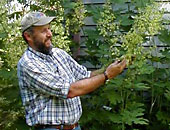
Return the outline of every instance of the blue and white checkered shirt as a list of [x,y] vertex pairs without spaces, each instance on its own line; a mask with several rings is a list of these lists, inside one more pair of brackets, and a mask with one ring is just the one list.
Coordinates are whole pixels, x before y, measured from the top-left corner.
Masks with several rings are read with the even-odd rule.
[[76,81],[84,78],[89,77],[91,72],[87,70],[84,66],[79,65],[71,56],[64,51],[58,48],[53,48],[50,55],[46,55],[39,52],[37,52],[30,47],[29,46],[18,63],[18,77],[22,100],[25,107],[26,115],[26,121],[28,125],[32,126],[36,124],[51,124],[55,125],[64,124],[72,124],[77,123],[82,113],[82,109],[80,99],[79,97],[67,98],[67,95],[69,90],[70,84]]

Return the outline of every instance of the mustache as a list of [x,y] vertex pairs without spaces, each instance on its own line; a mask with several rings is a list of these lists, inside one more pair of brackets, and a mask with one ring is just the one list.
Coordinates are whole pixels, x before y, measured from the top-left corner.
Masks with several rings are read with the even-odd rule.
[[48,40],[52,41],[52,38],[48,38],[44,40],[46,41],[45,42],[49,41]]

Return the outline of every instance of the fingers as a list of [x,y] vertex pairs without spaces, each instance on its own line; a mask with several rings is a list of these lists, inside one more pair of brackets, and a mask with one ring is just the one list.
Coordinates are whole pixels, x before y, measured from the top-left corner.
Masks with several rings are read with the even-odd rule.
[[116,65],[117,64],[121,66],[125,66],[126,64],[126,59],[121,60],[123,61],[119,60],[117,60],[110,65]]
[[121,60],[123,61],[119,60],[117,60],[111,64],[110,65],[109,67],[113,67],[117,66],[118,68],[118,65],[121,69],[122,71],[126,66],[126,59]]
[[118,64],[122,65],[126,64],[126,59],[124,59]]
[[112,65],[115,65],[119,63],[119,61],[117,60],[113,62]]
[[113,63],[107,67],[106,72],[107,75],[109,79],[110,79],[116,76],[121,73],[126,66],[126,60],[124,59],[121,61],[116,60],[114,63]]
[[119,64],[123,70],[126,66],[126,59],[123,59]]

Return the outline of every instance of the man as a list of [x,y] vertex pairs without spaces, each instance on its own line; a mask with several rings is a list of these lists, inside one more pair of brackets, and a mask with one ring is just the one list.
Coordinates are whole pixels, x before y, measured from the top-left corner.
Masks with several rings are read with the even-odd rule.
[[64,51],[58,48],[52,48],[52,44],[51,41],[52,37],[52,33],[50,29],[50,23],[55,17],[48,17],[44,14],[40,12],[33,12],[25,15],[21,22],[23,37],[28,44],[28,48],[27,49],[18,63],[18,77],[22,100],[25,107],[26,115],[26,121],[29,126],[34,126],[38,130],[57,130],[61,129],[66,130],[81,130],[80,125],[79,127],[78,122],[81,116],[82,112],[81,104],[79,96],[84,95],[93,91],[99,87],[104,84],[107,79],[111,79],[118,75],[118,74],[122,72],[126,65],[126,61],[124,60],[121,62],[116,61],[107,67],[104,73],[97,70],[92,72],[87,70],[84,66],[80,65],[69,55]]

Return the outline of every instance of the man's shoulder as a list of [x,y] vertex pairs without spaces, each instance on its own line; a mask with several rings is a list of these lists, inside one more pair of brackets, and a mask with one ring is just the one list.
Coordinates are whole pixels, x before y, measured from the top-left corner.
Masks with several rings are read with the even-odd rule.
[[67,52],[62,49],[58,48],[53,48],[52,51],[54,54],[55,55],[60,55],[65,56],[63,55],[68,55]]
[[22,66],[26,66],[30,64],[29,63],[33,62],[33,58],[32,54],[30,54],[28,50],[26,50],[19,60],[18,63],[18,65]]
[[66,52],[65,51],[59,48],[55,47],[56,48],[52,48],[53,53],[54,52],[58,52],[58,53],[62,52]]

